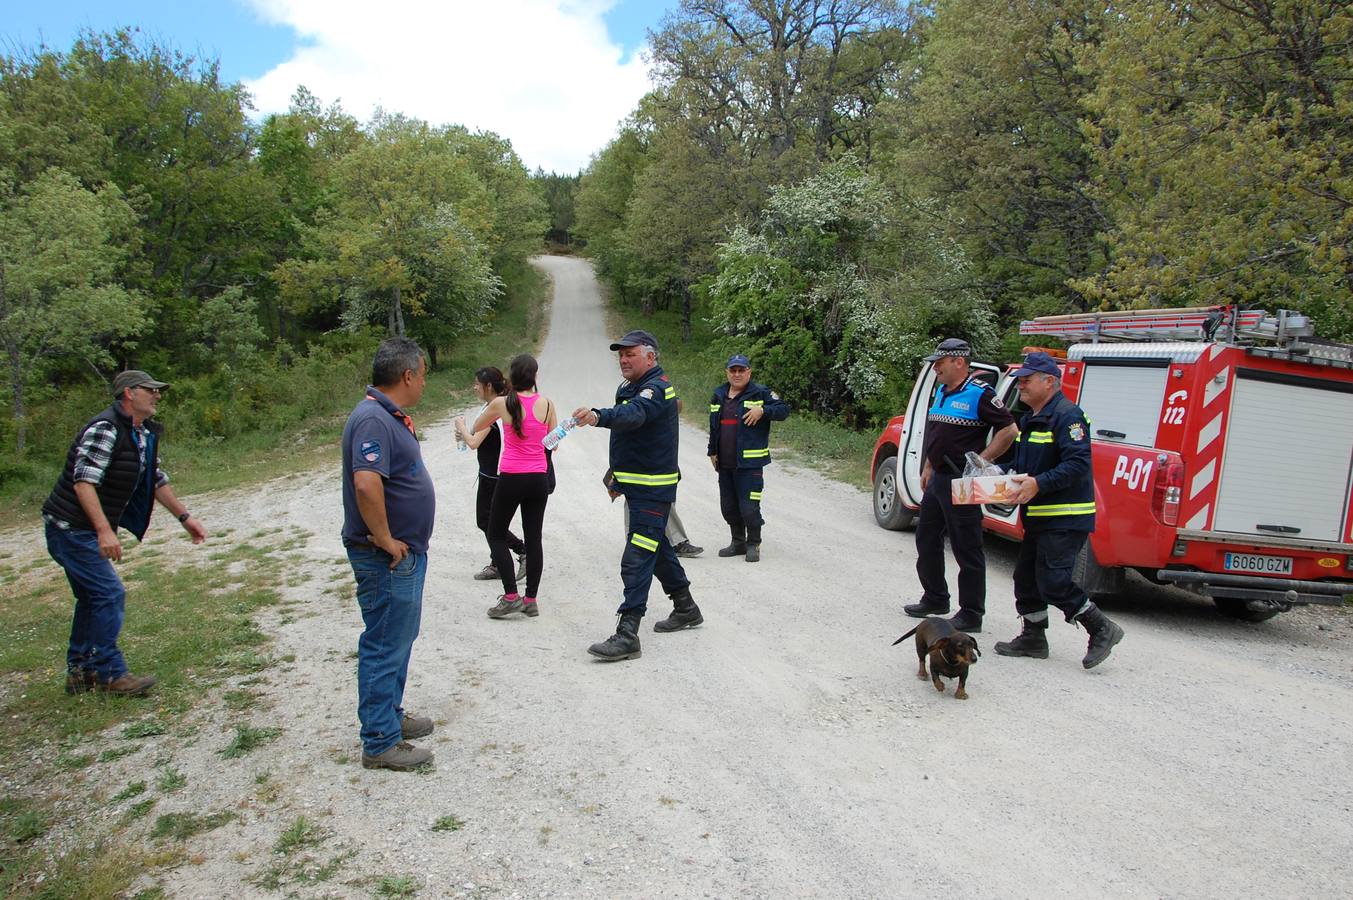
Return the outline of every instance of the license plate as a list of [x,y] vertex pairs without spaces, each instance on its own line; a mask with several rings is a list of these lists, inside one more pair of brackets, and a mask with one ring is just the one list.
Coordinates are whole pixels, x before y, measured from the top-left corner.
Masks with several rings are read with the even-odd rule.
[[1224,559],[1224,571],[1241,572],[1271,575],[1292,575],[1293,559],[1288,557],[1278,557],[1250,554],[1226,553]]

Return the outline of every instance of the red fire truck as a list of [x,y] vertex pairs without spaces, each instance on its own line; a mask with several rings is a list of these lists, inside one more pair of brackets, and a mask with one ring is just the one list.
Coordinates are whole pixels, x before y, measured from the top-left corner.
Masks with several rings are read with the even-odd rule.
[[[1308,318],[1294,313],[1212,307],[1044,317],[1021,323],[1022,334],[1071,342],[1061,358],[1064,393],[1083,408],[1091,424],[1097,526],[1077,566],[1078,582],[1094,595],[1121,591],[1126,569],[1213,599],[1224,614],[1260,622],[1301,603],[1340,604],[1353,590],[1353,346],[1317,339]],[[893,418],[876,443],[872,462],[874,515],[880,527],[898,529],[909,526],[921,500],[920,457],[926,414],[938,386],[928,365],[919,376],[904,415]],[[1017,364],[994,366],[973,362],[974,374],[990,383],[1017,418],[1023,411],[1011,373]],[[1023,537],[1017,507],[989,505],[983,507],[986,529],[1015,541]]]

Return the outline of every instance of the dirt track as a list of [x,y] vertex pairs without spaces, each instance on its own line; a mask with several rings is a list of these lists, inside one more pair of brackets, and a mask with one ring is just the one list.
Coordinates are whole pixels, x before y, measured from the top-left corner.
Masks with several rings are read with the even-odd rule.
[[[469,579],[488,556],[473,522],[474,454],[455,454],[449,422],[421,423],[439,500],[423,623],[406,698],[411,710],[436,717],[436,771],[421,776],[360,769],[352,654],[360,623],[355,607],[317,589],[343,574],[337,466],[244,494],[195,501],[204,521],[242,536],[273,523],[314,533],[305,552],[310,583],[286,589],[310,615],[276,630],[277,652],[297,659],[267,687],[274,708],[253,721],[286,729],[270,752],[227,765],[214,753],[227,741],[224,712],[202,712],[204,739],[173,754],[196,794],[161,802],[195,809],[236,808],[243,819],[193,842],[202,864],[178,867],[164,881],[173,897],[263,896],[249,880],[269,863],[279,831],[302,813],[333,833],[319,858],[346,846],[356,851],[333,883],[296,889],[304,896],[370,896],[369,876],[417,874],[422,896],[1081,897],[1338,896],[1352,879],[1353,627],[1339,611],[1303,610],[1255,627],[1223,619],[1205,602],[1134,579],[1132,597],[1107,607],[1128,634],[1109,661],[1089,674],[1080,668],[1085,632],[1054,621],[1049,661],[1002,659],[989,646],[1017,631],[1010,586],[1011,547],[989,541],[989,615],[966,703],[915,679],[913,649],[889,645],[909,625],[899,606],[916,595],[912,537],[876,528],[866,494],[781,463],[767,470],[764,560],[755,565],[714,556],[726,534],[700,431],[683,427],[679,510],[705,555],[686,564],[707,625],[667,636],[650,631],[669,606],[658,594],[643,627],[643,659],[612,665],[593,662],[585,647],[609,634],[619,596],[620,511],[601,491],[607,432],[587,428],[568,438],[556,458],[560,485],[546,516],[546,568],[539,619],[488,620],[496,586]],[[541,357],[541,389],[564,407],[608,404],[618,378],[590,268],[576,259],[542,259],[557,286],[551,329]],[[275,802],[245,801],[265,768],[285,784]],[[450,813],[467,823],[461,831],[432,833],[431,823]]]

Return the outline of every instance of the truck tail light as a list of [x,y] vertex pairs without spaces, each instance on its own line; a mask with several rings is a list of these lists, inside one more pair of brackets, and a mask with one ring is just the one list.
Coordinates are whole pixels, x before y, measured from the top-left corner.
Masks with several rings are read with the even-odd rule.
[[1161,462],[1156,471],[1152,500],[1152,512],[1156,519],[1164,525],[1177,526],[1183,486],[1185,468],[1183,462],[1176,457]]

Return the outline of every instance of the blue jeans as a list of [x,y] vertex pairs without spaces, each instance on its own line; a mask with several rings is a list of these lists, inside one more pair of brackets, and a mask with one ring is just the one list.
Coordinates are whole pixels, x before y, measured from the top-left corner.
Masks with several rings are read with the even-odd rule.
[[641,615],[645,614],[650,586],[655,573],[668,596],[689,586],[689,581],[666,535],[666,528],[671,504],[644,500],[629,500],[629,528],[626,545],[621,560],[621,573],[624,592],[624,599],[617,612],[621,614],[636,611]]
[[420,628],[423,589],[427,566],[427,554],[410,552],[393,570],[389,568],[390,555],[374,547],[349,546],[347,552],[356,579],[357,597],[365,628],[358,641],[358,709],[364,753],[378,755],[401,741],[402,701],[412,646]]
[[124,621],[125,589],[111,562],[100,554],[97,534],[92,530],[62,529],[47,523],[45,531],[49,554],[64,569],[76,600],[67,654],[68,671],[86,670],[95,672],[101,681],[111,681],[125,674],[128,669],[116,642]]

